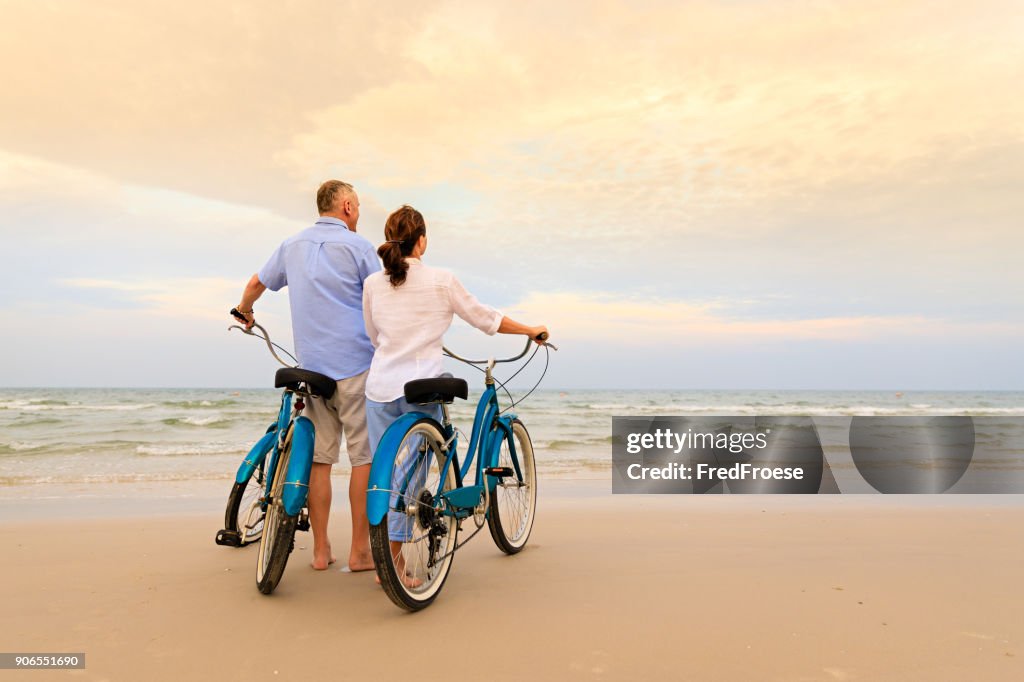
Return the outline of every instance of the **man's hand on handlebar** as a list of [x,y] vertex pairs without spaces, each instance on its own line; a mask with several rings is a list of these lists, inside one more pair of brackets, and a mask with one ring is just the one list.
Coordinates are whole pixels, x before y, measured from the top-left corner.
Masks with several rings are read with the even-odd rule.
[[237,307],[231,309],[230,314],[237,320],[245,324],[246,331],[250,331],[255,323],[254,313],[252,309],[247,312],[242,312]]

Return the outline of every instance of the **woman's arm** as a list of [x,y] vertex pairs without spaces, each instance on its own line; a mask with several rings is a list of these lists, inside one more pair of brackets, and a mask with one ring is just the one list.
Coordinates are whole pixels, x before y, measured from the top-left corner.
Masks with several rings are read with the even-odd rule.
[[453,311],[460,317],[468,323],[490,335],[495,333],[527,335],[541,343],[536,337],[548,329],[543,326],[530,327],[511,319],[492,308],[481,303],[469,293],[455,276],[447,273],[450,278],[447,287]]
[[520,334],[527,335],[532,339],[541,344],[541,340],[536,337],[548,332],[546,326],[528,326],[518,322],[504,315],[496,332],[504,334]]

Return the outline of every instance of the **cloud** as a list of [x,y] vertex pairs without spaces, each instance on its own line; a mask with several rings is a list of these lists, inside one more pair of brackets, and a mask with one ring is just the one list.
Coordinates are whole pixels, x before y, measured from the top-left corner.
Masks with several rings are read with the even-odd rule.
[[433,3],[353,5],[322,1],[304,4],[301,11],[281,3],[258,1],[243,6],[184,0],[169,11],[165,6],[113,1],[19,4],[6,6],[0,32],[0,69],[5,85],[0,95],[0,106],[8,113],[0,121],[0,148],[91,169],[126,183],[160,187],[245,205],[255,203],[293,217],[304,216],[309,205],[309,183],[322,181],[324,169],[305,166],[295,177],[283,174],[272,158],[283,139],[304,129],[307,107],[343,101],[356,92],[404,74],[411,65],[393,57],[392,41],[403,42]]
[[[427,220],[453,244],[483,241],[537,288],[564,288],[569,270],[576,285],[597,291],[621,288],[670,296],[804,298],[816,311],[833,305],[838,315],[937,313],[940,305],[968,315],[1005,315],[1020,305],[1006,280],[1007,245],[1020,245],[1019,221],[1024,195],[1009,190],[1024,159],[1024,98],[1014,86],[1024,50],[1007,3],[945,7],[951,14],[936,15],[931,4],[869,2],[836,6],[784,3],[689,3],[645,7],[607,5],[585,22],[569,22],[572,9],[479,7],[449,2],[427,13],[420,33],[404,45],[400,57],[419,68],[308,114],[309,124],[274,158],[290,169],[330,164],[337,148],[349,150],[343,166],[382,196],[431,208]],[[445,206],[449,194],[439,184],[461,189]]]
[[0,232],[5,238],[5,247],[15,254],[0,273],[0,281],[8,290],[0,307],[23,301],[48,304],[63,300],[66,288],[52,286],[57,280],[134,282],[174,278],[213,279],[226,276],[237,278],[239,291],[246,278],[261,265],[281,240],[297,228],[295,224],[262,207],[232,204],[156,187],[124,184],[94,171],[0,150]]
[[[0,30],[0,107],[0,229],[11,256],[0,276],[4,309],[29,316],[49,306],[109,312],[109,324],[133,325],[138,314],[212,321],[279,242],[313,217],[312,192],[331,175],[355,182],[365,209],[359,232],[378,244],[387,212],[404,202],[425,210],[431,236],[428,262],[453,269],[482,300],[539,317],[582,340],[603,333],[623,344],[722,342],[873,343],[948,334],[970,346],[972,335],[1018,335],[1024,272],[1015,263],[1021,246],[1024,96],[1017,84],[1024,55],[1022,16],[1014,2],[946,3],[836,3],[769,2],[487,4],[451,1],[349,5],[310,1],[301,11],[270,1],[237,6],[186,0],[170,15],[161,7],[111,0],[98,3],[24,3],[7,6]],[[260,303],[284,322],[285,296]]]
[[61,285],[78,289],[95,290],[114,293],[139,306],[137,313],[178,318],[227,320],[225,305],[241,296],[241,285],[238,280],[223,278],[177,278],[142,280],[110,280],[83,278],[58,280]]
[[504,310],[511,317],[530,324],[547,324],[555,340],[565,338],[577,343],[620,343],[630,348],[742,346],[757,347],[762,344],[803,341],[850,342],[869,342],[920,339],[967,340],[980,337],[1024,338],[1024,323],[967,323],[947,318],[931,318],[924,316],[828,316],[791,319],[765,319],[749,315],[750,304],[647,299],[574,292],[559,292],[530,295]]
[[[632,5],[609,5],[585,22],[564,23],[559,10],[448,3],[427,14],[422,31],[406,43],[400,57],[420,67],[311,114],[310,127],[295,136],[292,148],[278,157],[295,168],[348,147],[353,168],[381,184],[414,185],[455,178],[481,190],[562,202],[620,191],[697,212],[766,196],[797,195],[838,180],[883,174],[955,143],[959,150],[1018,133],[1023,101],[1010,87],[1024,50],[1014,38],[1017,28],[997,8],[980,13],[977,6],[947,7],[954,15],[935,16],[930,3],[858,3],[841,9],[782,3],[736,5],[705,3],[666,4],[640,12]],[[602,212],[615,220],[615,206],[602,206]]]
[[448,180],[485,194],[495,214],[514,203],[519,218],[532,218],[522,205],[545,206],[574,226],[582,223],[578,209],[615,194],[622,199],[599,204],[610,223],[671,224],[677,229],[698,229],[708,216],[735,203],[784,195],[796,201],[818,187],[844,179],[893,174],[902,164],[1020,136],[1021,98],[1012,86],[1023,54],[1014,2],[955,4],[866,2],[841,4],[767,3],[604,4],[597,13],[588,2],[508,6],[461,2],[390,3],[356,6],[311,1],[301,13],[267,1],[237,7],[185,0],[170,17],[162,7],[120,2],[11,5],[0,28],[0,56],[5,84],[0,103],[8,113],[0,123],[0,147],[100,172],[121,182],[169,189],[239,204],[256,203],[297,219],[307,211],[309,187],[332,173],[363,184],[411,189]]

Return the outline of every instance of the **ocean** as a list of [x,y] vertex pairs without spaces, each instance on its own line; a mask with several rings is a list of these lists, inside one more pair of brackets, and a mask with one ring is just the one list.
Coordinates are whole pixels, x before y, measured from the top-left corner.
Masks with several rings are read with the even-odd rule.
[[[217,481],[229,486],[240,459],[275,417],[281,393],[273,389],[34,389],[0,389],[0,499],[103,496],[140,485],[153,492],[187,489],[191,482]],[[1024,415],[1024,392],[756,391],[539,390],[513,409],[529,427],[541,475],[610,480],[612,416],[696,415],[958,415],[1014,417]],[[453,407],[453,421],[468,433],[477,394],[458,402]],[[1019,451],[1008,464],[1014,470],[1024,469]],[[347,458],[343,450],[339,476],[347,471]]]

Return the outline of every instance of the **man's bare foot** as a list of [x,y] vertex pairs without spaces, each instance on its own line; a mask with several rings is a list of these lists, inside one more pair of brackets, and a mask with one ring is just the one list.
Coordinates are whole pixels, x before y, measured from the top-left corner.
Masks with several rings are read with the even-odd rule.
[[350,555],[348,562],[348,568],[350,572],[372,571],[375,567],[371,552],[367,552],[358,554],[354,553]]
[[314,556],[311,565],[314,570],[326,570],[330,564],[334,564],[336,560],[331,551],[330,546],[323,551],[314,550]]

